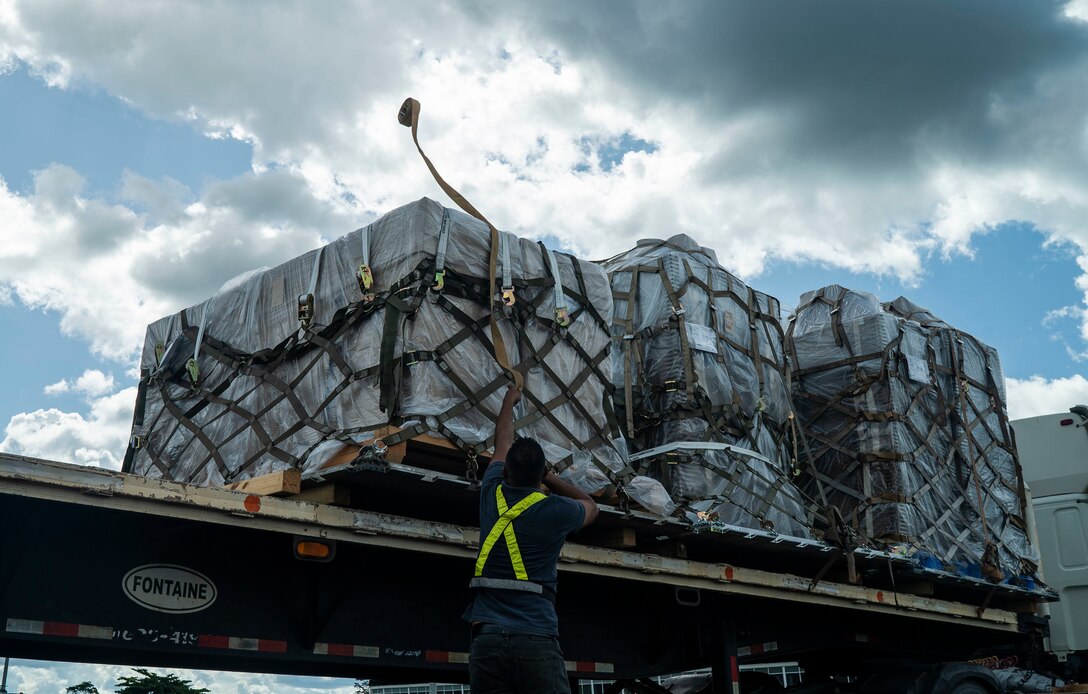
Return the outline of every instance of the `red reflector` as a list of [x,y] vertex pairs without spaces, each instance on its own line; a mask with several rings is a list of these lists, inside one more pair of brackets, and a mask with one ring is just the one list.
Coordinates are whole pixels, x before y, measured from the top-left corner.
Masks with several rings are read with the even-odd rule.
[[70,623],[44,622],[42,631],[42,635],[51,636],[78,637],[79,625]]
[[1074,424],[1074,420],[1072,419],[1064,419],[1060,421],[1060,425],[1063,426],[1068,426]]

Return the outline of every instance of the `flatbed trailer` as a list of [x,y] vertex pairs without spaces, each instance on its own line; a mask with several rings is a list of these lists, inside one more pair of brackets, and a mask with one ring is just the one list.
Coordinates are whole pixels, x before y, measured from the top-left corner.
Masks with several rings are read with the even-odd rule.
[[[0,653],[11,657],[137,665],[368,678],[376,682],[467,681],[468,626],[460,618],[471,597],[467,585],[479,540],[477,527],[427,518],[431,502],[421,494],[417,518],[218,488],[199,487],[105,470],[0,454]],[[983,667],[940,665],[986,656],[1015,656],[1026,666],[1043,633],[1035,613],[1040,594],[1012,589],[971,602],[917,594],[895,585],[896,557],[858,551],[856,571],[887,572],[893,587],[872,587],[706,558],[697,550],[689,558],[583,544],[580,533],[567,542],[560,560],[560,640],[571,679],[627,680],[712,667],[715,692],[740,692],[737,663],[796,660],[811,673],[855,675],[877,662],[887,672],[907,667],[909,676],[988,683]],[[823,565],[833,550],[822,543],[727,529],[718,531],[725,556],[751,556],[739,549],[745,541],[786,566],[796,556],[799,566]],[[450,478],[433,495],[473,505],[477,491]],[[602,525],[631,523],[632,511],[604,508]],[[641,528],[669,538],[669,524],[646,517]],[[439,476],[401,464],[392,474],[419,474],[440,486]]]

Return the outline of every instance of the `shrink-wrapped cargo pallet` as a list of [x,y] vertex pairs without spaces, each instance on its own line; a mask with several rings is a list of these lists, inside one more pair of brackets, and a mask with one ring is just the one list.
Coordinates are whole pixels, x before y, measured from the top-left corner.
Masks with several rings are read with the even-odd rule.
[[794,444],[779,305],[775,298],[753,290],[719,266],[715,254],[683,234],[666,240],[643,240],[633,249],[602,263],[610,275],[614,304],[614,338],[613,379],[619,416],[635,452],[639,450],[638,472],[661,479],[677,503],[700,518],[714,518],[728,524],[773,531],[808,538],[811,524],[797,488],[791,483]]
[[389,422],[402,428],[385,443],[423,433],[442,435],[470,455],[489,449],[501,400],[509,380],[496,361],[490,329],[493,309],[512,364],[524,375],[524,399],[517,412],[519,433],[533,435],[566,478],[589,492],[616,485],[646,507],[668,512],[668,496],[655,481],[634,476],[626,466],[622,439],[614,438],[609,406],[611,296],[606,274],[599,267],[506,233],[499,234],[496,269],[503,297],[490,297],[491,235],[486,224],[425,199],[398,209],[324,247],[272,269],[258,271],[228,283],[214,298],[149,326],[142,357],[144,395],[137,408],[127,469],[141,474],[214,486],[286,468],[316,470],[346,443],[362,443]]
[[1003,376],[996,351],[902,298],[883,306],[875,296],[834,285],[804,294],[788,332],[793,370],[794,402],[810,446],[811,464],[803,478],[803,490],[818,502],[839,509],[845,519],[869,542],[916,554],[923,565],[995,580],[1033,574],[1038,558],[1025,533],[1022,476],[1009,433]]

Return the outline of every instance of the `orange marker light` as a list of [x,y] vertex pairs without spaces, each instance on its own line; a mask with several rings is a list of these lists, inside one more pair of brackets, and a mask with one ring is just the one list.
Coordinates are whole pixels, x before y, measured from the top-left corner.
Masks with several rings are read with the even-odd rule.
[[332,541],[296,537],[294,543],[294,553],[296,558],[304,560],[324,562],[331,561],[335,554],[335,543]]

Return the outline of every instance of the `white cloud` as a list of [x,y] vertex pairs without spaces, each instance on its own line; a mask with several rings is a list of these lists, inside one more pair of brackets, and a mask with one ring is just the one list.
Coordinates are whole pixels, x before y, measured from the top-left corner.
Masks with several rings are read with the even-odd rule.
[[115,385],[112,374],[106,374],[99,370],[95,369],[88,369],[77,379],[74,386],[75,390],[82,393],[90,398],[95,398],[103,396],[113,390]]
[[1040,376],[1033,376],[1026,379],[1006,378],[1009,416],[1012,420],[1068,411],[1069,407],[1079,404],[1088,404],[1088,379],[1079,374],[1064,378],[1047,379]]
[[1070,0],[1064,9],[1064,15],[1081,21],[1088,22],[1088,0]]
[[134,199],[143,196],[162,218],[156,223],[127,207],[83,196],[83,178],[70,168],[56,164],[36,174],[33,195],[15,195],[0,183],[0,214],[6,221],[0,229],[0,285],[29,307],[58,311],[62,332],[88,340],[94,353],[118,360],[129,359],[141,345],[146,324],[209,296],[228,278],[257,266],[274,265],[320,244],[323,232],[336,236],[353,228],[352,221],[341,208],[317,202],[305,180],[284,170],[209,185],[203,199],[178,211],[178,198],[172,209],[168,196],[185,194],[169,181],[157,187],[134,177],[127,178],[126,194]]
[[[833,2],[821,7],[755,3],[692,3],[682,12],[667,4],[595,4],[571,14],[572,5],[527,3],[492,6],[358,3],[328,13],[304,3],[254,7],[226,4],[118,3],[56,0],[0,4],[0,62],[18,60],[61,89],[89,82],[157,117],[186,119],[213,136],[242,138],[255,144],[252,173],[194,192],[168,179],[154,182],[129,171],[120,184],[124,206],[86,195],[80,173],[59,165],[38,173],[33,194],[21,196],[0,188],[0,295],[61,313],[64,332],[85,338],[97,354],[127,360],[141,344],[144,324],[212,294],[225,280],[252,267],[277,264],[421,194],[443,199],[394,116],[404,95],[421,99],[423,144],[445,176],[500,226],[529,235],[549,235],[587,257],[602,257],[631,246],[638,237],[685,232],[717,250],[723,264],[751,278],[771,259],[797,260],[921,281],[929,256],[971,253],[972,238],[1012,220],[1029,220],[1053,240],[1080,249],[1078,290],[1088,294],[1088,27],[1082,21],[1085,0],[1062,4],[994,0],[983,25],[952,2],[931,13]],[[626,136],[653,143],[651,151],[626,153],[608,168],[599,157]],[[1070,312],[1088,341],[1088,310]]]
[[75,391],[81,393],[90,400],[101,397],[114,389],[115,382],[112,374],[108,374],[96,369],[88,369],[73,382],[64,379],[44,387],[43,392],[47,395],[57,395]]
[[70,391],[71,387],[69,383],[66,379],[62,379],[62,380],[46,386],[43,389],[44,394],[49,395],[56,395],[66,393]]
[[[1010,220],[1032,220],[1048,233],[1088,251],[1088,182],[1083,115],[1088,109],[1088,61],[1084,29],[1054,5],[994,2],[985,27],[953,8],[931,13],[834,5],[783,12],[775,3],[694,3],[683,14],[666,5],[598,5],[571,17],[570,6],[494,6],[486,15],[470,5],[360,3],[327,13],[303,3],[269,6],[22,2],[0,19],[0,52],[24,61],[59,86],[88,80],[156,116],[190,119],[209,133],[243,138],[255,143],[254,175],[201,194],[201,204],[180,209],[178,186],[127,176],[123,187],[164,230],[109,205],[96,209],[129,233],[82,233],[96,245],[123,244],[111,258],[126,268],[147,315],[195,295],[155,283],[196,276],[196,287],[212,287],[243,268],[223,268],[218,238],[264,225],[285,233],[293,216],[313,220],[306,239],[349,231],[353,222],[425,194],[441,198],[393,115],[404,95],[416,95],[424,105],[421,136],[440,170],[500,226],[531,235],[549,234],[588,257],[602,257],[630,246],[637,237],[684,231],[717,249],[724,264],[746,276],[758,275],[769,258],[808,261],[918,281],[929,252],[970,253],[971,237]],[[58,199],[79,197],[79,181],[59,172],[40,181],[40,201],[31,202],[37,217],[67,216],[86,229],[92,203],[66,210]],[[616,143],[624,133],[656,144],[653,152],[629,153],[609,170],[598,165],[594,143]],[[65,298],[38,273],[21,285],[20,298],[59,307]],[[136,339],[131,329],[115,338],[95,337],[96,350],[116,356]],[[94,330],[76,309],[65,313],[68,327],[80,335]],[[306,243],[283,243],[265,258],[281,261]],[[817,22],[822,29],[795,36],[797,22]],[[838,34],[860,23],[868,28],[847,38]],[[1066,14],[1078,17],[1079,0],[1066,6]]]
[[[130,387],[113,394],[93,399],[88,416],[52,408],[17,414],[11,418],[4,430],[5,437],[0,442],[0,451],[27,456],[114,469],[120,469],[131,428],[131,420],[137,388]],[[92,387],[101,382],[93,378],[87,384]]]
[[[299,677],[267,674],[201,671],[178,669],[147,668],[152,672],[159,674],[171,673],[184,680],[188,680],[196,687],[204,687],[217,694],[352,694],[354,681],[340,678]],[[31,694],[51,692],[63,692],[65,688],[88,680],[103,693],[112,691],[119,677],[134,674],[131,668],[108,665],[51,662],[13,659],[7,685],[10,692],[22,691]]]

